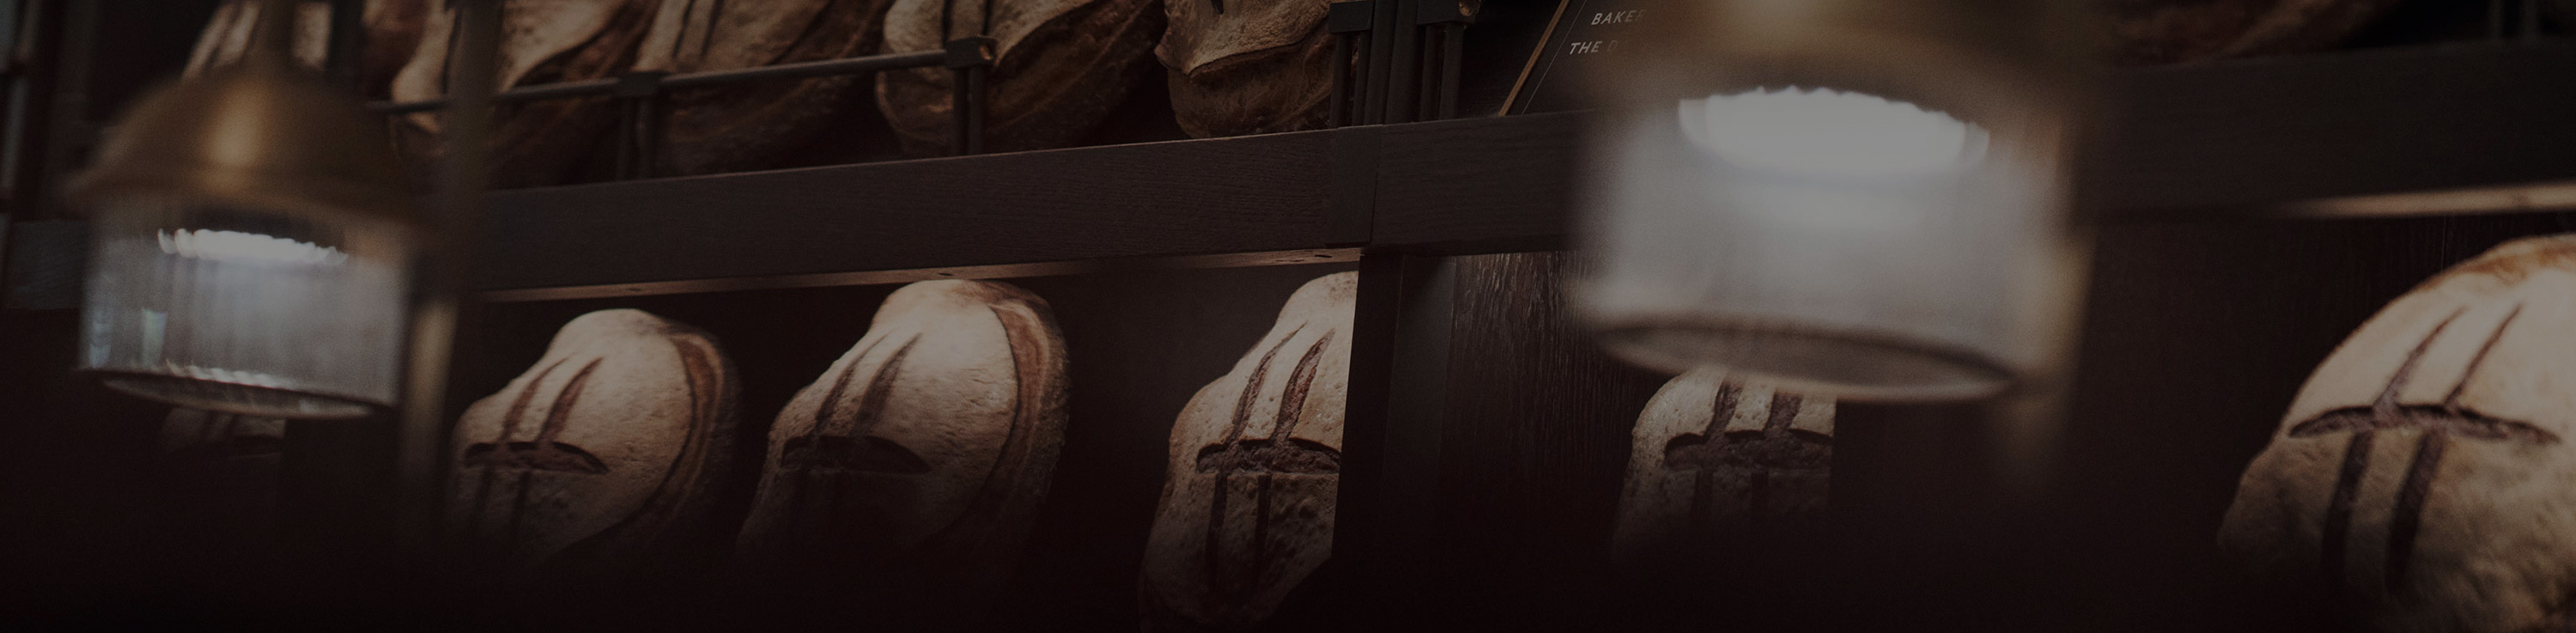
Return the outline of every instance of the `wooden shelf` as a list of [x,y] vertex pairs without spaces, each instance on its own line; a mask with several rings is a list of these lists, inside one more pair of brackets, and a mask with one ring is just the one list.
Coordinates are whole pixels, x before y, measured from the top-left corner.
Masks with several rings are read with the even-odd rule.
[[[1465,120],[509,191],[495,193],[475,285],[497,299],[532,299],[1030,273],[1032,264],[1267,254],[1189,264],[1341,260],[1366,251],[1448,254],[1537,250],[1563,246],[1577,174],[1581,116],[1557,114]],[[2541,205],[2511,189],[2576,179],[2576,45],[2549,43],[2420,47],[2125,71],[2108,78],[2106,115],[2078,172],[2077,207],[2087,217],[2111,224],[2254,216],[2354,208],[2380,213],[2527,210]]]

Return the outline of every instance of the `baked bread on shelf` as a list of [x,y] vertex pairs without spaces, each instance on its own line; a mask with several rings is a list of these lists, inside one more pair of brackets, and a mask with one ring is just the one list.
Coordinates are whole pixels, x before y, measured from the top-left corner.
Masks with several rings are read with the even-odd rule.
[[[1102,125],[1157,68],[1150,54],[1165,24],[1162,10],[1151,0],[896,0],[886,19],[884,51],[892,53],[944,50],[947,41],[980,35],[995,39],[995,65],[988,71],[984,150],[1000,152],[1068,147]],[[909,156],[933,156],[951,153],[953,141],[951,71],[943,66],[880,73],[876,88],[878,103]]]

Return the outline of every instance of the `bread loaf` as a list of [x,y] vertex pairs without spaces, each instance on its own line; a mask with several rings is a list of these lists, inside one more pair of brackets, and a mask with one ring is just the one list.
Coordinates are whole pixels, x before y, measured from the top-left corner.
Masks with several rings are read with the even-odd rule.
[[[988,77],[989,98],[984,125],[986,151],[1000,152],[1065,147],[1099,126],[1156,67],[1150,54],[1163,28],[1163,14],[1153,0],[895,0],[885,23],[885,51],[890,53],[943,50],[946,41],[971,36],[987,36],[996,39],[995,64]],[[929,156],[949,154],[953,138],[951,71],[941,66],[880,73],[876,88],[878,103],[909,155]]]
[[[638,54],[635,70],[686,73],[730,70],[875,54],[882,40],[883,18],[892,0],[782,0],[751,4],[713,0],[665,0]],[[671,92],[666,95],[656,163],[661,175],[682,175],[748,170],[774,166],[781,155],[807,141],[833,119],[868,110],[864,92],[872,79],[866,74],[794,80],[769,80]]]
[[2322,50],[2334,47],[2384,13],[2396,0],[2101,0],[2111,17],[2117,48],[2114,52],[2115,61],[2127,64],[2155,64]]
[[231,531],[241,536],[259,535],[277,522],[281,491],[285,421],[176,407],[166,416],[158,438],[167,475],[193,511],[192,519],[209,523],[193,526],[202,529]]
[[728,472],[736,422],[734,369],[714,340],[695,329],[636,310],[617,309],[588,313],[563,326],[539,361],[500,392],[473,403],[454,428],[446,526],[467,556],[572,573],[617,573],[683,563],[718,548],[722,534],[711,507]]
[[[497,89],[609,78],[630,70],[639,45],[659,10],[660,0],[518,0],[503,3],[503,32],[498,58]],[[591,154],[617,117],[610,96],[525,101],[496,107],[492,137],[491,182],[498,188],[562,183],[575,165]],[[390,91],[395,101],[431,100],[445,94],[455,13],[439,0],[426,21],[417,51],[394,79]],[[417,113],[401,116],[397,127],[402,148],[424,163],[437,156],[440,119],[437,113]]]
[[1330,0],[1169,0],[1163,5],[1169,24],[1154,53],[1168,72],[1172,104],[1179,125],[1190,134],[1199,138],[1313,129],[1325,124],[1332,81],[1331,37],[1324,27]]
[[2267,446],[2246,469],[2218,539],[2225,553],[2290,597],[2319,598],[2376,630],[2487,633],[2569,630],[2576,621],[2576,505],[2576,455],[2567,441],[2576,425],[2576,340],[2563,334],[2576,326],[2576,237],[2556,236],[2512,241],[2437,275],[2383,308],[2331,353],[2303,385]]
[[174,408],[165,419],[159,435],[159,446],[165,454],[191,460],[274,460],[281,456],[285,430],[284,420],[185,408]]
[[[364,26],[365,48],[359,64],[359,89],[370,99],[385,98],[394,75],[407,63],[418,44],[428,0],[368,0],[360,20]],[[182,75],[193,77],[213,67],[232,63],[248,48],[252,28],[257,19],[259,0],[228,0],[218,7],[196,44]],[[294,45],[294,56],[308,67],[320,69],[327,58],[330,6],[327,2],[299,2]]]
[[1272,329],[1227,373],[1198,391],[1173,425],[1165,479],[1139,583],[1145,631],[1243,630],[1256,626],[1272,615],[1287,595],[1331,555],[1358,273],[1327,275],[1303,285],[1287,302]]
[[1675,545],[1707,541],[1732,526],[1819,519],[1827,507],[1833,443],[1835,401],[1779,392],[1768,386],[1729,380],[1722,369],[1699,369],[1669,380],[1651,399],[1634,427],[1632,449],[1613,539],[1613,551],[1623,559],[1651,558],[1670,552]]
[[840,571],[852,575],[885,575],[953,586],[991,588],[1006,579],[1030,533],[1034,513],[1049,487],[1063,438],[1067,391],[1065,347],[1045,301],[1017,287],[995,282],[948,280],[910,284],[887,297],[864,337],[786,405],[772,427],[760,487],[737,544],[738,563],[755,570]]

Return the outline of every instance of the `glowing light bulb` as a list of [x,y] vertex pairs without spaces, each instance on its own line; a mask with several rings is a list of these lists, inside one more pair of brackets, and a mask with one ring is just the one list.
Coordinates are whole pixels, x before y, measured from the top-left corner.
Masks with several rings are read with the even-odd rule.
[[1853,180],[1898,179],[1952,173],[1984,161],[1988,133],[1942,112],[1871,95],[1825,89],[1790,88],[1781,90],[1759,90],[1680,101],[1678,114],[1684,134],[1699,147],[1738,167],[1796,176]]

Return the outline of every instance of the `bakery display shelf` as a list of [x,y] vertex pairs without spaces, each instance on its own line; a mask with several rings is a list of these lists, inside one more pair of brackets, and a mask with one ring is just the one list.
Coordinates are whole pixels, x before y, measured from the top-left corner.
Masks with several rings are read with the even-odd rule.
[[[1579,168],[1580,115],[1551,114],[1343,128],[1317,131],[516,190],[494,193],[475,285],[494,299],[518,300],[1023,274],[1049,262],[1123,261],[1195,266],[1348,260],[1358,252],[1453,254],[1539,250],[1562,246]],[[2104,116],[2077,164],[2076,206],[2083,216],[2104,223],[2196,221],[2311,215],[2515,212],[2576,205],[2576,112],[2576,45],[2558,42],[2414,47],[2120,71],[2106,78]]]

